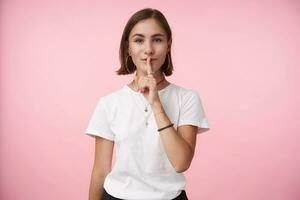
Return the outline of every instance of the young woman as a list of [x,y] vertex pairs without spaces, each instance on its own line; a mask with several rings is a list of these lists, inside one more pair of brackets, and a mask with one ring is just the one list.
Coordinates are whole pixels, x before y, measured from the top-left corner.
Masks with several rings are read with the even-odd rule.
[[[167,21],[160,11],[147,8],[137,12],[130,18],[125,27],[120,44],[120,56],[121,66],[117,73],[118,75],[135,73],[133,80],[116,91],[100,97],[85,133],[95,138],[95,159],[91,179],[89,194],[89,200],[123,199],[134,200],[157,200],[188,199],[185,192],[186,180],[183,173],[189,168],[193,158],[196,142],[196,134],[209,130],[208,124],[200,98],[196,91],[184,88],[168,81],[164,76],[171,76],[173,69],[171,55],[172,33]],[[111,166],[114,144],[116,144],[116,161],[112,170]]]

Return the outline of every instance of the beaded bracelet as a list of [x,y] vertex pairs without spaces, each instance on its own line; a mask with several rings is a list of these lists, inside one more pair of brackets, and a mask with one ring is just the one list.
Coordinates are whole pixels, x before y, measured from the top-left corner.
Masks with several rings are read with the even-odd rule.
[[172,123],[164,127],[157,130],[159,132],[165,129],[173,126],[175,124]]

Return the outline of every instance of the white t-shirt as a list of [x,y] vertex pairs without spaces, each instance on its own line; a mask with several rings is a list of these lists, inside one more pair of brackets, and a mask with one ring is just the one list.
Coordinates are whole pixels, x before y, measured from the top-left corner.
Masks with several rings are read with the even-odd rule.
[[[85,133],[93,137],[98,136],[113,141],[116,147],[116,160],[111,172],[106,176],[103,187],[109,194],[115,197],[128,200],[169,200],[174,198],[180,194],[181,190],[185,190],[186,180],[183,173],[177,173],[168,159],[161,140],[153,113],[149,104],[148,108],[148,112],[143,111],[148,101],[142,94],[133,90],[126,84],[122,88],[107,95],[100,97],[95,110],[90,120]],[[196,91],[178,86],[170,82],[168,86],[158,91],[160,99],[166,113],[176,130],[178,126],[185,125],[193,125],[198,127],[198,134],[210,130],[201,101]],[[145,123],[148,116],[148,127]]]

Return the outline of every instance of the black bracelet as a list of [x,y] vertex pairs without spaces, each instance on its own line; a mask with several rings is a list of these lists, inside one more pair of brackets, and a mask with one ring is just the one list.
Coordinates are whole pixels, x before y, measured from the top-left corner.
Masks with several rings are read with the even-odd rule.
[[164,127],[157,130],[158,132],[170,127],[171,127],[175,124],[172,123]]

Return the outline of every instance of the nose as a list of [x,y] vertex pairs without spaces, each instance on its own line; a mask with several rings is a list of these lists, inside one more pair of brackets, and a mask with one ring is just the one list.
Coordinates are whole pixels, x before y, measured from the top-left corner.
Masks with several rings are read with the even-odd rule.
[[145,45],[145,54],[149,55],[153,54],[153,48],[151,42],[147,42]]

